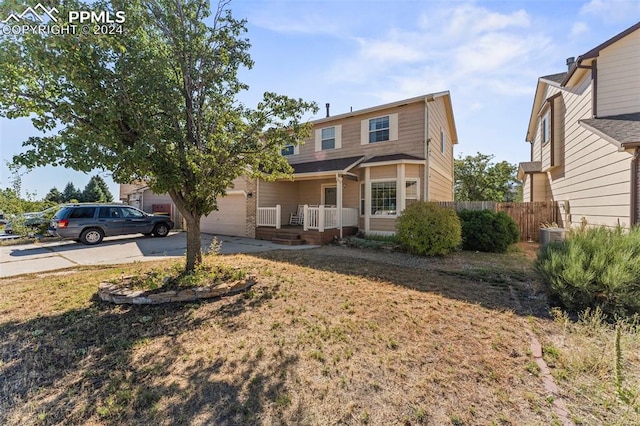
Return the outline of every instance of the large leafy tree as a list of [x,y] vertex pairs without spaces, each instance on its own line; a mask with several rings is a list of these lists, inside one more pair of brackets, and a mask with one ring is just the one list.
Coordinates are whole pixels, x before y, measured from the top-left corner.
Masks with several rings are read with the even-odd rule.
[[495,201],[499,202],[510,201],[516,201],[518,195],[516,173],[517,167],[505,161],[497,163],[491,162],[495,156],[479,153],[475,155],[462,157],[454,160],[454,179],[455,201]]
[[37,129],[55,133],[27,139],[26,152],[13,158],[15,162],[30,167],[52,164],[87,172],[97,168],[111,171],[116,182],[124,183],[143,179],[156,193],[168,193],[187,222],[187,271],[193,270],[201,260],[200,218],[216,209],[216,201],[239,175],[247,173],[269,177],[292,171],[280,150],[288,143],[296,144],[310,133],[309,123],[301,123],[304,113],[317,110],[315,104],[270,93],[252,110],[237,100],[238,94],[249,87],[238,79],[238,69],[254,65],[248,52],[250,45],[245,36],[247,22],[233,18],[226,0],[213,9],[207,0],[101,0],[87,4],[69,0],[58,7],[58,24],[63,24],[70,10],[119,11],[125,11],[124,33],[107,35],[83,34],[6,34],[0,42],[0,115],[11,118],[31,115]]

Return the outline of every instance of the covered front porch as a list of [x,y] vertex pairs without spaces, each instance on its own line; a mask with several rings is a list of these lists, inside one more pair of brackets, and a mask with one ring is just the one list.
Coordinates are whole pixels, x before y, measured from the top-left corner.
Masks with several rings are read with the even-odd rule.
[[334,239],[357,233],[359,225],[360,175],[350,171],[363,160],[362,156],[334,160],[318,161],[292,165],[295,171],[292,179],[283,179],[272,182],[258,181],[258,198],[256,216],[256,238],[274,240],[302,240],[314,244],[326,244]]
[[281,204],[272,207],[258,207],[256,221],[256,239],[271,240],[278,242],[296,244],[295,240],[318,245],[326,244],[337,238],[356,234],[358,230],[358,208],[339,207],[331,205],[299,205],[296,212],[284,213]]

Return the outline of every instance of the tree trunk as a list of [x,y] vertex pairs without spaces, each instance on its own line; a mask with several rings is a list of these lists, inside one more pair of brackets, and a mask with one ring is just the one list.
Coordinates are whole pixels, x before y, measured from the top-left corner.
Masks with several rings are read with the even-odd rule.
[[187,240],[186,263],[185,272],[191,272],[195,270],[196,266],[202,262],[201,238],[200,225],[201,216],[189,214],[184,217],[187,225]]
[[187,240],[186,263],[185,272],[193,272],[197,266],[202,262],[201,237],[200,226],[201,216],[187,209],[183,198],[177,191],[168,191],[174,203],[182,215],[186,223],[187,229]]

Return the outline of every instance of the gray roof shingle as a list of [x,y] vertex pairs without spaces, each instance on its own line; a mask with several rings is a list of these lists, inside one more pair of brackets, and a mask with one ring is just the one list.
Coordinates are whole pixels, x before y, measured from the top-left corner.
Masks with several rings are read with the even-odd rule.
[[540,79],[543,79],[552,81],[556,83],[561,84],[564,80],[567,74],[567,72],[561,72],[563,73],[558,73],[540,77]]
[[622,145],[634,143],[640,143],[640,112],[620,115],[580,120],[580,123],[614,140],[618,143]]
[[397,153],[399,154],[394,154],[378,156],[373,157],[364,161],[363,164],[382,162],[390,161],[409,160],[424,160],[424,158],[402,153]]
[[542,162],[540,161],[534,161],[532,162],[522,162],[518,165],[522,170],[522,172],[526,174],[533,173],[540,173],[542,169]]
[[355,156],[353,157],[343,158],[327,160],[323,160],[296,164],[291,164],[294,170],[294,174],[321,172],[341,172],[346,171],[347,168],[360,160],[364,158],[364,156]]

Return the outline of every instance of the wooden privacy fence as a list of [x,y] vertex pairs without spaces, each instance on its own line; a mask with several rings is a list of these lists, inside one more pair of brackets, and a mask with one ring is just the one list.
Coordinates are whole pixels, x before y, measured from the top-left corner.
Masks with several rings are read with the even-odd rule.
[[515,221],[519,228],[521,241],[532,241],[539,242],[540,226],[541,223],[555,223],[562,226],[557,202],[552,201],[534,202],[523,202],[519,203],[515,202],[502,203],[490,201],[460,201],[458,202],[438,202],[440,206],[453,208],[457,211],[464,210],[482,210],[486,209],[495,212],[504,211]]

